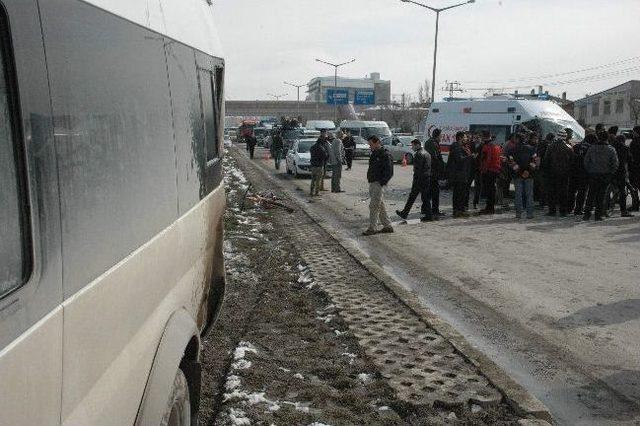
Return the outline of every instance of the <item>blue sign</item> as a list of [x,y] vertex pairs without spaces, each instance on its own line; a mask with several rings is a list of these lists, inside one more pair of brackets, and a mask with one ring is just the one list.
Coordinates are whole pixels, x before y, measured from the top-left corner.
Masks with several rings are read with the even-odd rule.
[[348,89],[327,89],[326,96],[326,100],[327,104],[332,105],[347,105],[349,102],[349,96]]
[[356,90],[355,92],[354,105],[375,105],[375,90]]

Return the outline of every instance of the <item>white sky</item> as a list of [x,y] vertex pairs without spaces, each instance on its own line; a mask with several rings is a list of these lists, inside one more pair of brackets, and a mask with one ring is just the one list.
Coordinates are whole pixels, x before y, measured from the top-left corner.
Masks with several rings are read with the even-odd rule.
[[[391,80],[393,94],[408,93],[415,96],[422,81],[431,78],[435,14],[417,6],[396,0],[214,0],[214,11],[226,58],[226,99],[269,99],[267,93],[278,94],[289,93],[284,99],[296,99],[296,89],[282,84],[285,80],[302,85],[318,75],[333,75],[333,68],[316,62],[315,58],[340,63],[356,57],[356,62],[340,69],[340,76],[363,77],[372,72],[381,72],[381,78]],[[502,84],[464,83],[463,87],[504,87],[558,82],[605,74],[610,74],[592,80],[545,87],[552,95],[567,91],[569,99],[576,99],[633,79],[640,79],[640,0],[477,0],[473,3],[440,14],[439,46],[436,99],[445,95],[441,90],[445,80],[467,82],[499,80]],[[575,74],[515,82],[507,80],[568,72],[629,59],[635,59],[613,66]],[[434,7],[444,7],[459,2],[455,0],[421,0]],[[463,94],[480,96],[483,91]]]

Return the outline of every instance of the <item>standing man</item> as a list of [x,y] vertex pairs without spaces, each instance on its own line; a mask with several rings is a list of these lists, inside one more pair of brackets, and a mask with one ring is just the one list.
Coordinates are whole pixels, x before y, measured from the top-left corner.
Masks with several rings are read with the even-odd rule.
[[323,175],[324,165],[326,161],[327,154],[322,144],[322,142],[319,138],[310,148],[310,164],[312,176],[311,180],[310,193],[311,196],[318,196],[319,194],[320,186]]
[[[329,156],[331,148],[331,143],[328,138],[328,133],[326,129],[321,130],[321,135],[319,139],[326,154],[325,161],[323,165],[323,171],[322,178],[320,184],[320,191],[326,191],[325,186],[326,173],[329,165],[328,164]],[[332,139],[334,134],[331,134]]]
[[[521,219],[524,208],[526,208],[527,218],[531,220],[534,216],[534,202],[533,198],[534,176],[534,172],[536,168],[536,157],[535,150],[531,145],[527,144],[527,136],[520,134],[515,134],[515,145],[505,151],[508,166],[511,171],[515,188],[515,198],[516,218]],[[523,198],[526,204],[523,209]]]
[[496,179],[502,168],[502,150],[500,146],[496,144],[494,139],[488,131],[484,130],[482,133],[484,144],[481,154],[480,167],[483,188],[486,192],[487,198],[485,208],[479,213],[489,215],[495,213],[496,190]]
[[453,192],[453,217],[458,218],[465,217],[468,204],[464,204],[468,202],[468,185],[471,167],[473,159],[470,149],[465,142],[466,136],[464,132],[456,132],[455,141],[451,146],[447,166],[447,178]]
[[347,167],[346,170],[351,170],[356,146],[355,140],[351,134],[351,132],[349,129],[345,129],[345,135],[343,141],[343,147],[344,145],[346,163]]
[[421,211],[423,216],[420,221],[426,222],[434,220],[430,203],[430,197],[431,157],[422,147],[422,143],[418,139],[414,139],[411,143],[412,148],[414,152],[413,169],[413,178],[412,185],[409,197],[403,210],[397,210],[396,213],[401,218],[406,220],[411,209],[418,195],[421,195],[422,204]]
[[342,141],[339,137],[334,137],[332,133],[329,133],[328,138],[331,144],[329,155],[329,166],[332,173],[331,182],[331,192],[336,193],[342,192],[340,183],[341,179],[342,166],[344,159],[344,150]]
[[283,141],[280,131],[276,131],[272,138],[272,143],[270,148],[271,154],[274,160],[275,164],[275,169],[278,170],[280,169],[280,165],[284,148]]
[[561,131],[547,149],[544,161],[544,169],[547,176],[549,209],[546,216],[555,216],[558,211],[561,217],[566,217],[569,205],[567,201],[568,191],[569,176],[572,166],[574,153],[572,147],[568,141],[568,133],[565,131]]
[[618,190],[619,198],[618,200],[622,217],[633,217],[633,215],[627,211],[627,194],[626,190],[629,182],[629,175],[628,171],[629,159],[629,149],[626,145],[626,138],[622,135],[617,135],[614,139],[613,146],[616,152],[618,159],[618,167],[614,175],[614,183]]
[[[389,220],[384,203],[384,190],[393,175],[393,160],[391,156],[383,146],[380,140],[377,136],[373,135],[368,140],[371,152],[367,174],[367,179],[369,183],[370,205],[370,213],[369,228],[362,234],[367,236],[379,233],[393,233],[394,231]],[[381,231],[377,231],[377,225],[379,219],[383,227]]]
[[630,156],[629,167],[629,175],[632,197],[632,202],[631,211],[640,211],[640,202],[638,192],[640,189],[640,126],[633,127],[632,140],[629,147]]
[[584,140],[573,146],[573,150],[574,154],[570,179],[569,184],[568,205],[570,213],[572,209],[575,216],[582,216],[589,182],[589,177],[584,165],[584,160],[586,153],[592,144],[597,143],[597,137],[592,133],[585,135]]
[[440,145],[441,133],[440,129],[437,128],[432,131],[431,137],[425,142],[425,149],[431,157],[431,168],[430,191],[432,212],[434,217],[438,217],[442,215],[439,208],[439,200],[440,196],[439,179],[444,172],[444,162],[442,157]]
[[555,137],[553,133],[548,133],[543,140],[541,140],[536,150],[536,154],[538,158],[538,162],[540,166],[537,174],[536,175],[535,188],[538,188],[538,192],[539,196],[538,200],[540,207],[548,206],[548,193],[549,183],[547,177],[548,174],[545,168],[545,163],[546,153],[549,146],[553,141]]
[[255,136],[253,131],[251,131],[248,136],[245,137],[246,145],[246,147],[249,153],[250,157],[250,159],[254,159],[254,154],[255,148],[257,144],[257,140]]
[[473,164],[473,172],[472,179],[474,188],[473,207],[474,211],[476,209],[483,191],[482,184],[482,178],[480,170],[480,166],[481,154],[484,144],[484,142],[480,136],[481,135],[477,134],[473,134],[472,145],[471,144],[472,154],[474,159]]
[[609,134],[602,130],[597,135],[598,139],[597,143],[591,145],[586,153],[584,161],[585,167],[589,175],[589,191],[586,205],[583,217],[584,220],[589,220],[591,216],[591,211],[595,205],[595,221],[603,221],[606,190],[611,177],[617,170],[618,166],[618,160],[616,152],[614,148],[608,144]]

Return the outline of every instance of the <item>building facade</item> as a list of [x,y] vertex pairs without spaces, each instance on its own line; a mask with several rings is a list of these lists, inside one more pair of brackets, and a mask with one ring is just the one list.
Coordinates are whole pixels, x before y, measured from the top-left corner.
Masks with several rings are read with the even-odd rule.
[[[322,102],[272,101],[263,101],[259,100],[251,101],[226,100],[225,105],[225,112],[226,116],[240,117],[246,117],[265,116],[278,118],[283,117],[297,117],[303,122],[310,120],[333,120],[335,115],[334,106]],[[352,114],[361,112],[365,107],[361,106],[343,105],[339,105],[337,113],[339,120],[342,119],[352,118]]]
[[[391,82],[388,80],[380,80],[380,73],[372,72],[368,78],[351,78],[337,77],[337,88],[342,89],[348,89],[350,102],[353,103],[356,91],[364,89],[373,90],[375,94],[375,104],[380,105],[389,104],[391,101]],[[306,100],[312,102],[326,103],[326,97],[327,89],[332,89],[336,88],[335,76],[329,76],[327,77],[315,77],[307,84],[308,88],[308,94]]]
[[618,126],[621,128],[629,128],[640,124],[640,80],[632,80],[625,83],[587,97],[575,101],[574,110],[574,118],[584,126],[593,127],[600,122],[606,126]]

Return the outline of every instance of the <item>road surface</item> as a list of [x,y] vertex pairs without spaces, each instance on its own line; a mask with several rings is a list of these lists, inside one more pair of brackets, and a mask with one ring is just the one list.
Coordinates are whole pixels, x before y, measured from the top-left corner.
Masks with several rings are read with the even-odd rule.
[[[323,193],[312,201],[312,208],[419,297],[424,304],[455,327],[471,342],[492,358],[549,407],[560,422],[566,424],[638,424],[640,409],[640,217],[627,219],[615,218],[599,223],[578,221],[574,218],[546,218],[539,210],[534,220],[515,220],[513,213],[456,220],[451,218],[450,193],[442,193],[442,208],[448,215],[441,222],[419,223],[419,200],[406,224],[392,212],[403,207],[411,182],[412,168],[395,165],[395,174],[387,192],[387,210],[395,220],[396,233],[371,237],[359,236],[368,224],[368,187],[366,181],[367,160],[358,160],[351,171],[343,171],[342,194]],[[284,164],[278,173],[264,150],[256,150],[256,164],[271,171],[279,184],[302,197],[307,197],[310,179],[295,179],[284,174]]]

